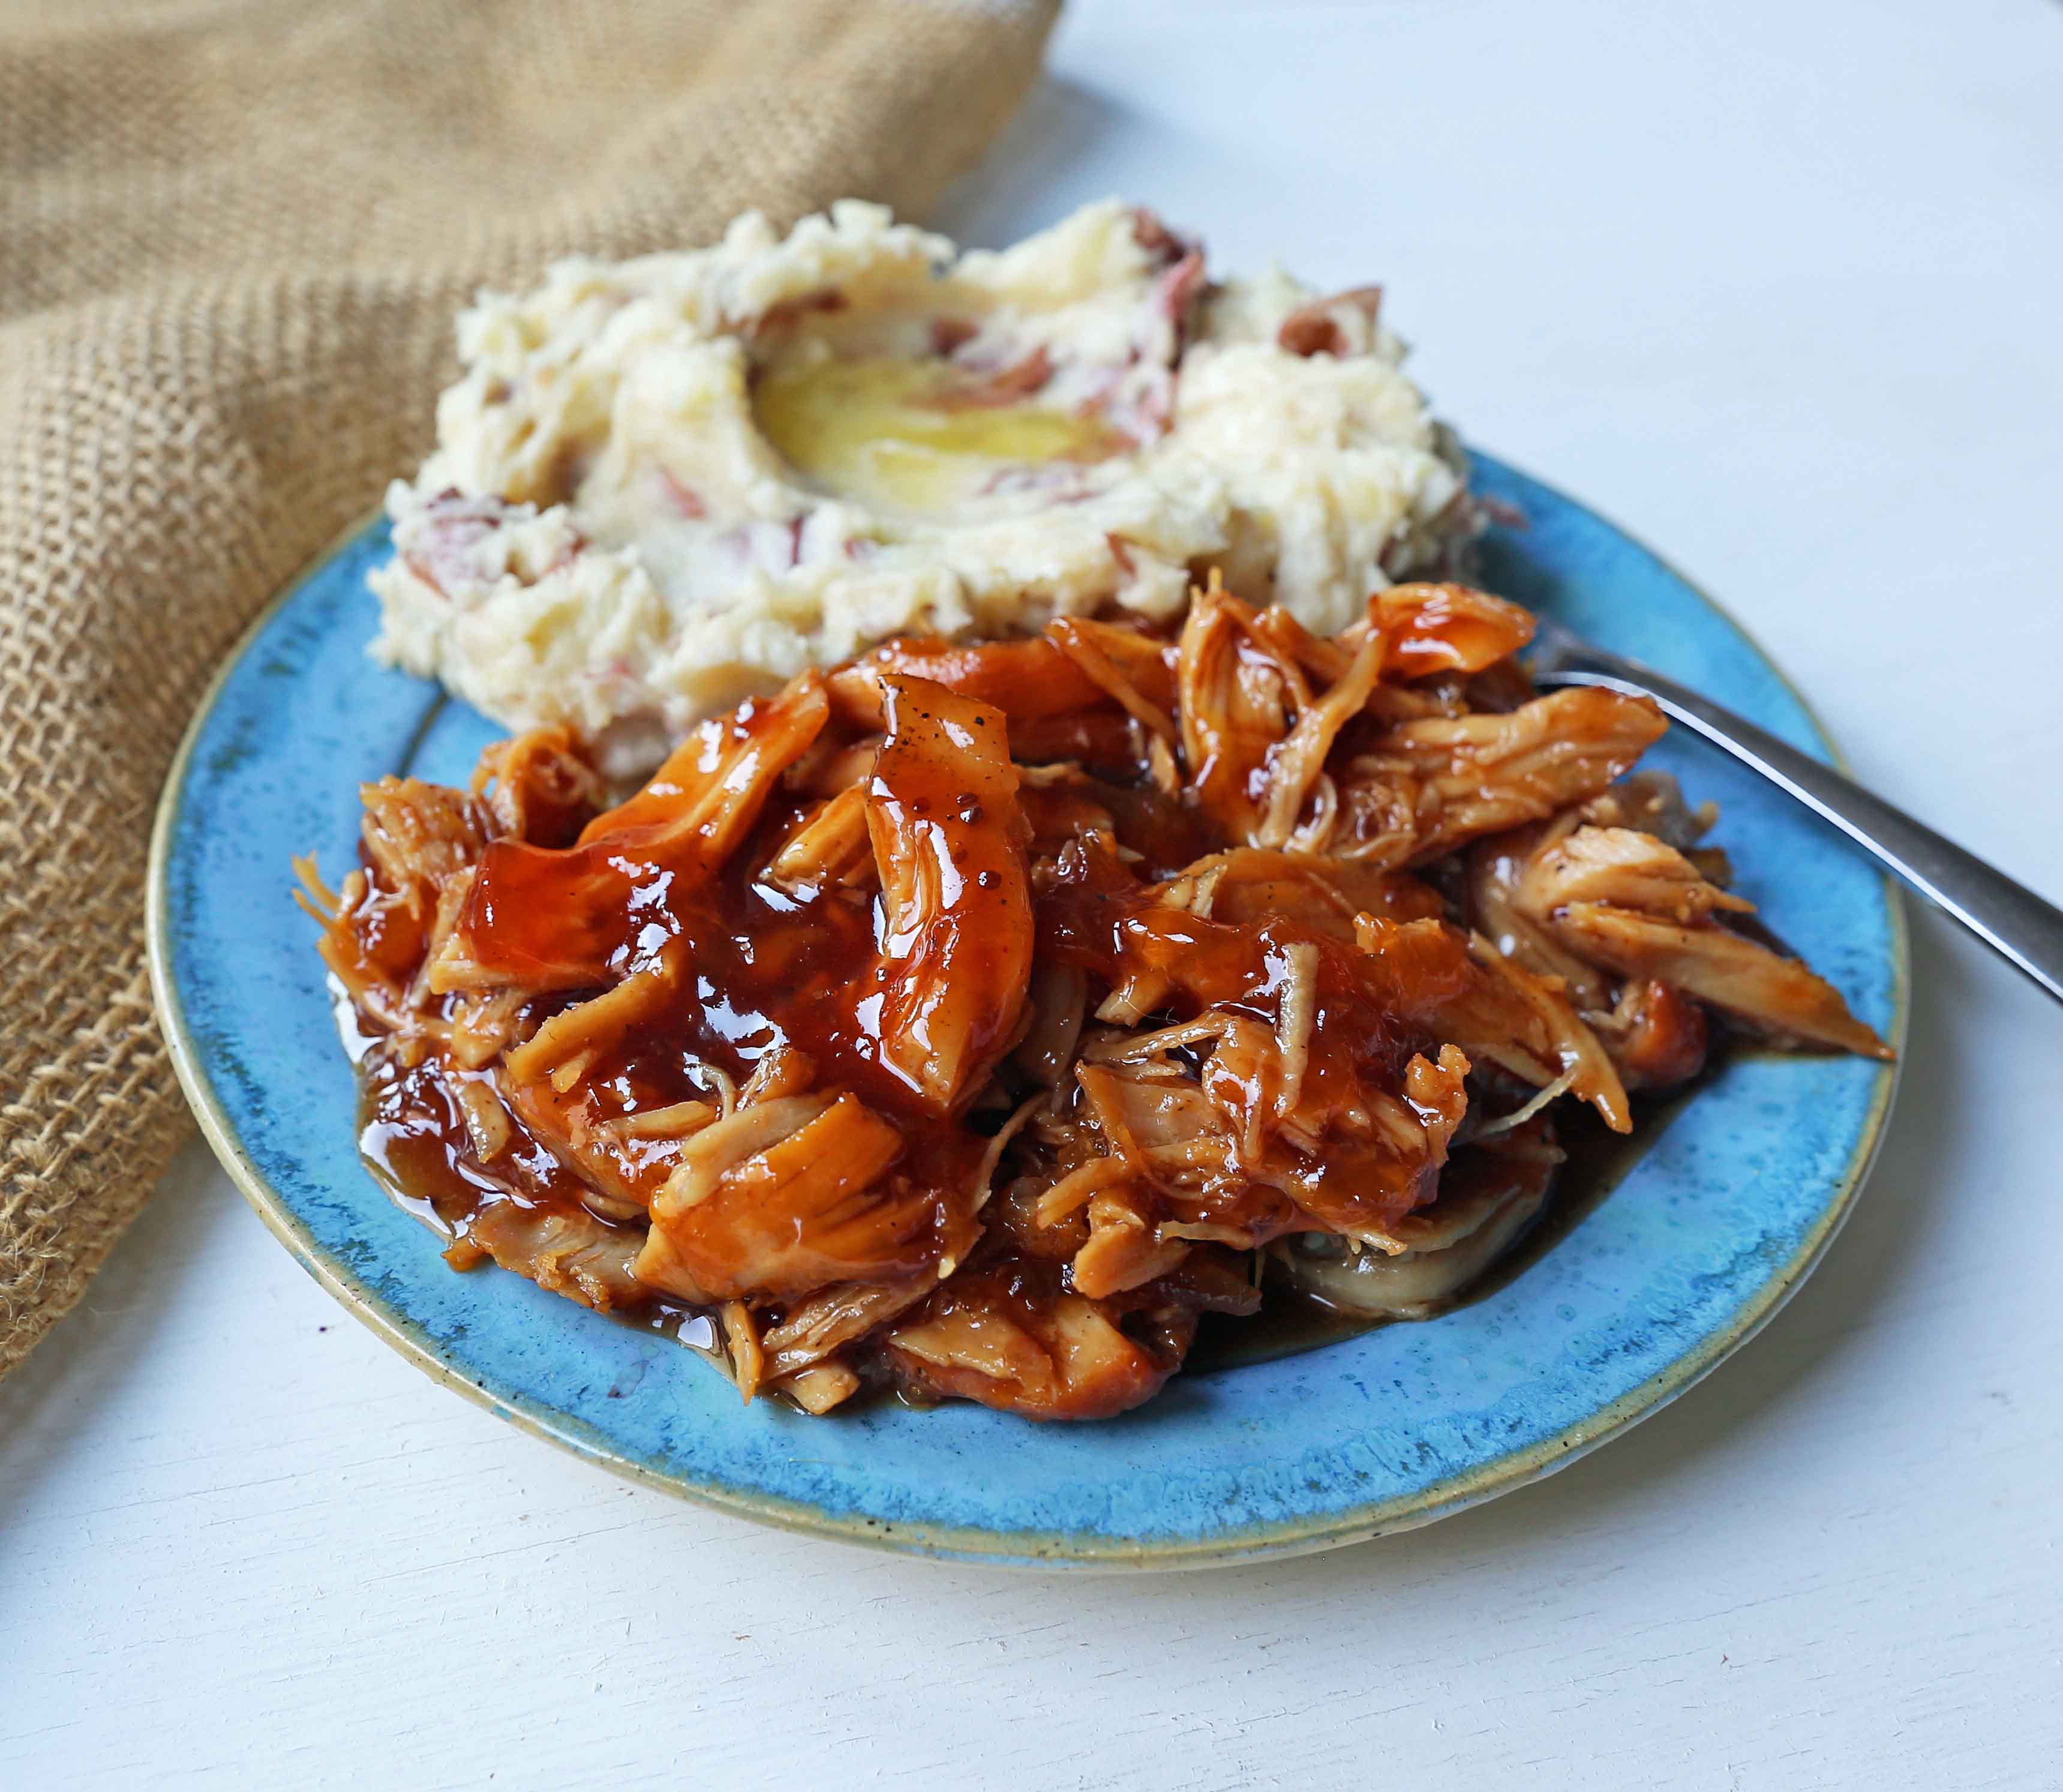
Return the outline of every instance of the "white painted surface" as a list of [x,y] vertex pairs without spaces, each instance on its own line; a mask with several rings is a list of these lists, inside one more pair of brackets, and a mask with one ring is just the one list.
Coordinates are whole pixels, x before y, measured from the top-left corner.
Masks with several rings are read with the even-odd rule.
[[[1900,1109],[1857,1217],[1807,1291],[1743,1356],[1655,1420],[1554,1480],[1420,1533],[1277,1566],[1160,1580],[1039,1579],[895,1560],[768,1532],[617,1484],[432,1386],[308,1282],[195,1148],[74,1315],[0,1390],[0,1786],[729,1786],[791,1782],[1084,1786],[2033,1787],[2063,1785],[2063,1556],[2056,1540],[2063,1460],[2063,1198],[2051,1129],[2063,1101],[2063,1015],[1931,917],[1916,916],[1915,1025]],[[1382,280],[1436,397],[1473,437],[1586,497],[1657,544],[1747,619],[1813,696],[1864,775],[2053,895],[2063,894],[2063,715],[2054,670],[2063,650],[2063,10],[2049,3],[1729,0],[1648,8],[1483,0],[1350,6],[1080,5],[1011,151],[959,196],[948,223],[995,242],[1104,191],[1125,191],[1205,229],[1223,264],[1281,256],[1320,281]]]

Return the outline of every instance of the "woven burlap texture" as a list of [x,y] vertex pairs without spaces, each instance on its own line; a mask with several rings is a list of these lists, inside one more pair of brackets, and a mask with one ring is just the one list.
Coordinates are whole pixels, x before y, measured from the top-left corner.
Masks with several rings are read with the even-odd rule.
[[235,0],[13,0],[0,15],[0,1374],[74,1301],[183,1138],[186,1111],[153,1022],[143,933],[147,836],[162,780],[204,681],[264,601],[428,447],[435,393],[452,372],[452,316],[479,284],[528,282],[551,256],[579,250],[617,255],[706,241],[747,205],[786,220],[850,192],[919,212],[983,148],[1033,79],[1056,0],[366,0],[291,6]]

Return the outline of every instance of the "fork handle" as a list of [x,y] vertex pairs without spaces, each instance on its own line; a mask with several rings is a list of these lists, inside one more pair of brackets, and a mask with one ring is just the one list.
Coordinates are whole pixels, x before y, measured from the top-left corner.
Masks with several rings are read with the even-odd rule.
[[2055,998],[2063,1001],[2063,911],[1845,776],[1740,716],[1655,672],[1593,651],[1570,654],[1562,663],[1535,674],[1538,684],[1586,684],[1655,699],[1667,715],[1766,776],[1839,829],[1933,904],[1958,920]]

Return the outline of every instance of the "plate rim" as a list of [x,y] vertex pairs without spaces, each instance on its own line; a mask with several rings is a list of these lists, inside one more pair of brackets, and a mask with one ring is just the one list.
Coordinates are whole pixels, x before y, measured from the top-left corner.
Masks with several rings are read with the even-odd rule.
[[[155,804],[145,879],[145,929],[150,983],[159,1030],[187,1103],[218,1162],[270,1231],[322,1288],[383,1341],[431,1378],[524,1431],[611,1473],[681,1499],[791,1532],[911,1556],[990,1565],[1108,1572],[1212,1568],[1309,1554],[1417,1528],[1541,1480],[1603,1445],[1687,1391],[1754,1338],[1780,1311],[1821,1260],[1850,1215],[1880,1149],[1902,1078],[1911,1010],[1912,962],[1905,892],[1894,876],[1884,875],[1892,975],[1889,1040],[1897,1056],[1883,1069],[1858,1138],[1830,1200],[1790,1258],[1773,1271],[1732,1320],[1633,1388],[1548,1438],[1423,1488],[1312,1518],[1254,1524],[1226,1536],[1143,1544],[1071,1532],[996,1529],[846,1516],[775,1494],[739,1490],[659,1472],[467,1377],[412,1331],[408,1319],[355,1287],[317,1246],[292,1208],[245,1150],[207,1073],[172,974],[169,889],[171,848],[196,744],[228,681],[265,629],[324,567],[380,520],[377,505],[357,515],[299,567],[244,628],[211,675],[187,724]],[[1502,458],[1473,448],[1472,453],[1552,493],[1642,551],[1725,622],[1800,708],[1837,768],[1848,771],[1847,758],[1812,704],[1755,634],[1698,582],[1605,513]]]

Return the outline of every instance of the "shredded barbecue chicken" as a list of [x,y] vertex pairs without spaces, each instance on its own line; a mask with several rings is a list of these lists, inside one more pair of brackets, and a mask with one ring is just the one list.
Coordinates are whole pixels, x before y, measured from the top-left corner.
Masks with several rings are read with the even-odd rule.
[[1550,1105],[1566,1095],[1623,1132],[1635,1095],[1695,1077],[1722,1025],[1784,1044],[1888,1055],[1832,987],[1762,936],[1670,778],[1633,769],[1666,724],[1647,702],[1594,689],[1535,695],[1513,657],[1532,632],[1525,610],[1462,586],[1398,586],[1330,639],[1212,582],[1172,635],[1068,618],[1038,637],[983,645],[901,640],[705,723],[622,802],[565,731],[537,731],[489,749],[468,791],[392,777],[364,787],[362,861],[333,892],[300,866],[365,1084],[364,1150],[392,1183],[435,1211],[456,1267],[491,1261],[593,1309],[694,1315],[746,1399],[767,1393],[822,1414],[867,1388],[968,1399],[1039,1419],[1100,1419],[1149,1399],[1181,1363],[1203,1314],[1254,1312],[1266,1263],[1389,1264],[1413,1312],[1432,1310],[1539,1205],[1558,1158]]

